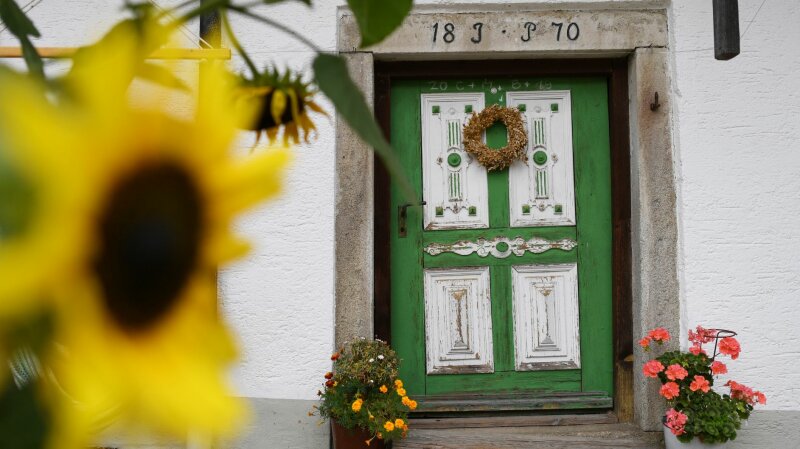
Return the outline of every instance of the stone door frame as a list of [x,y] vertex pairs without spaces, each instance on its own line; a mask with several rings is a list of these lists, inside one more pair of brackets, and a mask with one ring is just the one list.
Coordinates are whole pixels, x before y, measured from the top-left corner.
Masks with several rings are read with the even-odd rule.
[[[390,38],[366,51],[357,51],[358,33],[353,16],[343,7],[338,14],[338,52],[347,60],[351,75],[370,105],[374,105],[375,79],[375,61],[524,59],[567,58],[627,58],[630,162],[630,206],[631,277],[633,338],[653,327],[662,326],[677,334],[679,327],[680,306],[677,264],[677,220],[671,102],[672,95],[670,55],[668,45],[666,5],[660,1],[631,1],[623,7],[612,7],[605,3],[572,3],[556,11],[553,4],[433,5],[415,8],[398,31]],[[375,218],[375,168],[372,150],[358,139],[342,120],[336,121],[335,259],[335,340],[337,345],[357,337],[373,338],[375,334]],[[502,37],[475,44],[463,39],[446,46],[429,42],[431,23],[456,23],[461,30],[469,30],[469,23],[482,22],[485,33],[525,22],[532,18],[541,23],[582,23],[584,40],[569,42],[557,41],[543,34],[521,50],[520,42]],[[650,382],[640,373],[647,356],[634,344],[632,368],[621,386],[631,392],[633,408],[633,414],[616,408],[621,420],[634,420],[643,430],[659,430],[663,409],[655,382]],[[651,109],[657,91],[660,107]]]

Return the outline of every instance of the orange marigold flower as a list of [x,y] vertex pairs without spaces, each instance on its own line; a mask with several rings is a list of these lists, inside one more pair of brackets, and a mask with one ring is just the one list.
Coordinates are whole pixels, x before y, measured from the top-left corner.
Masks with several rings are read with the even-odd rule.
[[331,360],[336,361],[340,356],[341,355],[337,352],[331,356]]
[[384,427],[385,430],[389,432],[393,431],[395,427],[393,423],[390,421],[386,421],[383,427]]
[[417,407],[417,403],[415,400],[411,400],[408,405],[409,409],[411,410],[415,410]]
[[716,375],[719,374],[725,374],[728,372],[725,364],[719,361],[713,361],[710,367],[712,374]]
[[381,387],[379,389],[381,393],[387,393],[388,391],[388,389],[386,385],[381,385]]
[[403,428],[405,424],[404,420],[399,418],[395,420],[394,424],[396,428]]
[[331,379],[333,377],[333,373],[331,372],[327,372],[324,377],[326,378],[324,379]]
[[401,388],[403,387],[403,383],[400,379],[396,379],[398,380],[395,380],[394,384],[396,388]]
[[643,368],[643,372],[646,377],[650,377],[654,378],[658,376],[658,374],[664,370],[663,364],[657,360],[651,360],[644,364]]
[[690,390],[693,391],[701,390],[702,392],[707,393],[710,388],[710,384],[708,380],[703,376],[699,375],[695,375],[693,380],[690,385]]
[[357,413],[360,412],[361,409],[364,401],[363,400],[359,398],[354,401],[351,406],[352,410]]
[[733,361],[737,359],[741,350],[740,344],[735,338],[731,337],[726,337],[721,340],[719,346],[720,353],[730,356]]
[[329,388],[334,386],[334,382],[333,380],[329,380],[325,382],[325,386]]
[[666,376],[670,380],[682,380],[688,375],[688,371],[678,364],[673,364],[668,367],[665,371]]
[[674,382],[668,382],[661,386],[660,393],[661,395],[668,400],[673,399],[679,395],[680,389],[678,384]]
[[406,390],[403,388],[398,388],[397,390],[397,394],[401,396],[406,396]]

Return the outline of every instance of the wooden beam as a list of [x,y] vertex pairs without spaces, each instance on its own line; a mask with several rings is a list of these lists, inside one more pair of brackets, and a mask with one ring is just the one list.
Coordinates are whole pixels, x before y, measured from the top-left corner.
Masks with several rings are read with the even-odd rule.
[[[188,60],[221,59],[231,59],[231,53],[230,49],[224,48],[204,49],[196,48],[163,48],[157,50],[150,55],[147,59]],[[42,58],[68,58],[73,56],[80,47],[39,47],[37,50]],[[0,47],[0,58],[22,58],[22,53],[21,48],[17,47]]]
[[738,55],[740,51],[739,17],[738,8],[738,0],[713,0],[713,17],[714,39],[715,59],[720,60],[728,60]]

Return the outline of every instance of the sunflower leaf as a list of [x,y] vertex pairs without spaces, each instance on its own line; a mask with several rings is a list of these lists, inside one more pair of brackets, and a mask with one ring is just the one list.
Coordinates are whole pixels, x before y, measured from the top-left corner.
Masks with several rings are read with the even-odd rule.
[[0,393],[0,447],[7,448],[26,448],[35,449],[44,448],[49,431],[48,418],[46,412],[36,398],[41,394],[36,391],[36,383],[30,383],[18,388],[14,382],[5,382],[5,386]]
[[317,86],[331,101],[335,107],[337,112],[348,124],[368,145],[372,146],[400,188],[407,200],[413,201],[416,196],[414,190],[405,174],[397,156],[391,146],[386,140],[370,109],[367,104],[362,93],[351,79],[345,62],[341,57],[328,54],[319,54],[315,59],[313,65]]
[[44,78],[43,62],[38,52],[28,36],[40,37],[39,31],[14,0],[0,0],[0,19],[6,26],[11,33],[20,41],[23,57],[30,72],[36,76]]
[[361,47],[367,47],[379,43],[391,34],[402,22],[411,9],[413,2],[412,0],[347,0],[348,5],[354,14],[360,30],[361,36]]

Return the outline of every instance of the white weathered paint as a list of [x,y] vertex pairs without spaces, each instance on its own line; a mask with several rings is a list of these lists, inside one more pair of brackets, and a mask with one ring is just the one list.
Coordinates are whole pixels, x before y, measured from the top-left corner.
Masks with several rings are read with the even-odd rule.
[[577,271],[577,264],[567,264],[537,265],[512,266],[512,286],[516,371],[564,369],[575,369],[580,367],[580,354]]
[[489,267],[466,268],[424,269],[424,289],[427,374],[479,373],[489,373],[494,372]]
[[[524,120],[528,137],[525,162],[515,162],[509,169],[509,198],[512,227],[549,226],[574,226],[576,222],[574,190],[571,100],[570,91],[513,91],[506,94],[508,107],[518,107],[525,104]],[[546,162],[539,164],[533,159],[538,152],[546,155]]]
[[[480,238],[475,241],[459,241],[451,244],[431,243],[424,247],[424,251],[430,255],[435,256],[445,252],[449,252],[465,256],[475,253],[481,257],[486,257],[490,255],[496,258],[506,258],[513,254],[518,257],[523,255],[527,252],[538,254],[554,249],[570,251],[578,244],[572,239],[563,239],[552,241],[536,236],[526,240],[521,237],[512,238],[504,237],[497,237],[489,240]],[[498,248],[498,243],[505,244],[504,249]]]
[[[484,95],[480,93],[450,93],[448,94],[421,94],[422,157],[423,177],[424,223],[425,229],[450,229],[483,228],[488,227],[488,187],[486,170],[463,148],[462,137],[463,127],[471,114],[464,110],[469,106],[477,113],[484,108]],[[451,156],[461,161],[455,166],[448,163]],[[439,112],[433,113],[435,107]],[[470,213],[472,207],[475,213]]]

